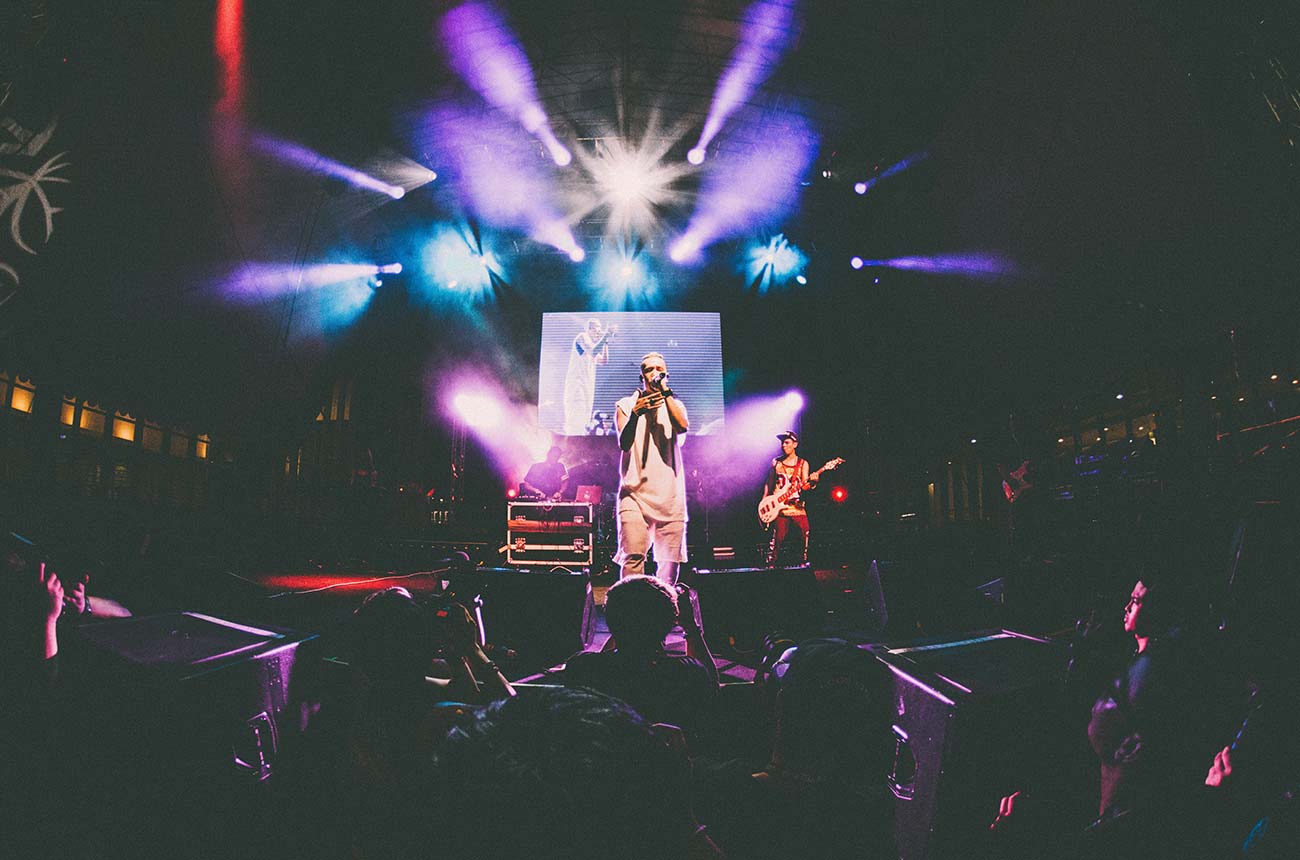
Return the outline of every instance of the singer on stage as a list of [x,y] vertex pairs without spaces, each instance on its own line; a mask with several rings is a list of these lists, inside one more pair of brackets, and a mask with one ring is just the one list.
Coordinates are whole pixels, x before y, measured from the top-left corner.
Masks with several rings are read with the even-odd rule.
[[669,386],[665,359],[661,353],[650,352],[641,359],[641,385],[635,394],[617,401],[615,417],[621,451],[618,515],[618,552],[614,559],[621,567],[622,577],[644,573],[646,553],[653,540],[657,577],[671,585],[676,582],[679,563],[686,561],[686,533],[687,511],[684,468],[680,448],[689,427],[686,408]]

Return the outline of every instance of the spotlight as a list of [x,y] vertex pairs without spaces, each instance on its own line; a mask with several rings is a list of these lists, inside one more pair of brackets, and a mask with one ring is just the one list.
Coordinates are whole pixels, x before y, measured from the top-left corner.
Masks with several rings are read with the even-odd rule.
[[873,284],[879,285],[878,284],[880,283],[880,279],[881,278],[877,277],[873,279]]
[[855,193],[859,195],[864,195],[868,189],[868,186],[866,182],[858,181],[860,182],[855,183],[854,188]]
[[1118,393],[1114,396],[1116,400],[1122,400],[1125,398],[1124,397],[1123,393]]
[[834,502],[839,503],[843,503],[847,498],[847,492],[845,488],[841,486],[835,486],[831,492],[831,497]]
[[644,257],[629,249],[618,249],[608,246],[600,251],[588,273],[593,289],[614,295],[642,299],[657,291],[657,282]]
[[694,147],[688,152],[687,157],[688,162],[693,165],[698,165],[702,164],[706,156],[705,150],[700,147]]
[[462,288],[472,295],[477,295],[490,287],[492,274],[505,277],[505,273],[489,247],[480,246],[478,240],[468,239],[465,231],[451,226],[436,227],[421,252],[420,261],[424,276],[428,283],[446,285],[448,289]]
[[536,134],[546,120],[546,115],[538,104],[533,103],[525,105],[521,110],[519,118],[521,124],[529,133]]
[[776,284],[784,284],[807,265],[807,258],[798,247],[789,243],[784,234],[778,233],[765,243],[752,246],[747,251],[747,274],[750,281],[760,280],[760,289]]
[[513,499],[517,497],[518,493],[517,487],[511,487],[507,488],[506,493],[506,497],[509,499]]
[[700,241],[689,233],[677,239],[670,247],[669,256],[672,261],[679,264],[684,263],[696,257],[700,250]]
[[801,411],[805,404],[803,395],[799,391],[793,390],[786,393],[783,398],[785,405],[791,410],[797,412]]
[[856,270],[860,270],[864,265],[864,261],[862,257],[854,256],[850,261],[851,267]]
[[975,437],[971,437],[969,441],[970,441],[970,444],[976,444],[977,442],[977,438]]
[[796,276],[796,282],[801,285],[806,285],[808,282],[807,276],[800,274]]
[[568,149],[561,146],[556,148],[552,153],[553,160],[556,165],[562,167],[568,166],[572,161],[573,157],[571,153]]
[[682,200],[682,192],[674,187],[678,179],[691,171],[679,163],[662,161],[665,147],[648,138],[636,143],[615,138],[601,138],[593,157],[583,157],[584,165],[594,181],[600,195],[595,204],[609,208],[608,232],[614,236],[631,228],[645,229],[658,224],[658,209]]
[[585,260],[586,254],[583,248],[575,246],[568,253],[569,258],[576,263],[580,263]]
[[405,195],[406,192],[404,188],[400,186],[390,186],[387,190],[387,194],[394,199],[402,199]]
[[468,426],[480,429],[489,429],[496,426],[501,418],[501,407],[494,399],[481,395],[463,393],[456,395],[453,401],[456,411]]
[[378,272],[382,274],[400,274],[403,270],[403,266],[400,262],[396,262],[379,267]]

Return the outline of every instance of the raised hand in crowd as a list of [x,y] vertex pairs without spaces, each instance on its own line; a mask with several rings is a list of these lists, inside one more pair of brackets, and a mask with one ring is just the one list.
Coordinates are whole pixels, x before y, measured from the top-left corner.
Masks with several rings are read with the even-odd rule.
[[456,692],[462,700],[472,703],[481,703],[514,696],[515,691],[498,667],[487,655],[480,642],[480,629],[472,612],[462,604],[453,602],[434,609],[436,624],[442,625],[447,638],[446,661],[453,677],[447,692]]
[[64,588],[53,568],[43,562],[38,565],[38,581],[44,589],[44,658],[48,660],[58,654],[57,622],[63,610],[64,596]]

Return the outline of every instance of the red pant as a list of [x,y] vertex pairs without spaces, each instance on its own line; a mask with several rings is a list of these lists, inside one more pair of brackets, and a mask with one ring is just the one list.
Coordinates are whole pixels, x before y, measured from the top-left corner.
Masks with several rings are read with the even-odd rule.
[[793,516],[779,515],[774,522],[771,541],[766,561],[767,566],[775,566],[782,555],[787,556],[786,562],[799,564],[806,563],[808,559],[809,522],[805,513]]

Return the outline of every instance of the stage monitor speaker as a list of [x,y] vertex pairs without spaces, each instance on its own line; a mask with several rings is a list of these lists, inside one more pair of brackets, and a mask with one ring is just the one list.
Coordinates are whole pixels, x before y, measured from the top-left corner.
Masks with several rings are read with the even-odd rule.
[[756,648],[767,633],[778,630],[797,636],[817,631],[824,618],[824,607],[814,571],[807,565],[792,567],[720,569],[699,569],[684,576],[684,581],[698,591],[706,636],[715,647],[730,646],[745,650]]
[[[259,832],[253,821],[262,793],[258,786],[273,776],[285,742],[292,743],[300,729],[297,672],[314,661],[306,658],[315,637],[280,628],[254,627],[191,611],[93,622],[68,631],[62,686],[70,707],[60,748],[73,768],[70,828],[82,828],[99,855],[104,833],[119,841],[103,846],[104,856],[146,856],[165,843],[177,856],[205,856],[216,844],[225,844],[233,854],[248,857]],[[225,833],[233,819],[249,823],[238,835]]]
[[476,594],[482,595],[484,631],[488,644],[516,651],[519,670],[535,670],[556,665],[590,643],[594,630],[594,606],[589,577],[580,573],[525,571],[514,569],[481,568],[467,572],[454,572],[445,577],[451,590],[461,599],[470,599]]
[[895,797],[895,837],[901,860],[941,860],[979,855],[1011,764],[1037,752],[1042,740],[1034,737],[1035,727],[1045,727],[1065,670],[1064,650],[1056,642],[1007,630],[989,630],[936,640],[865,646],[893,672],[893,731],[897,754],[887,783]]

